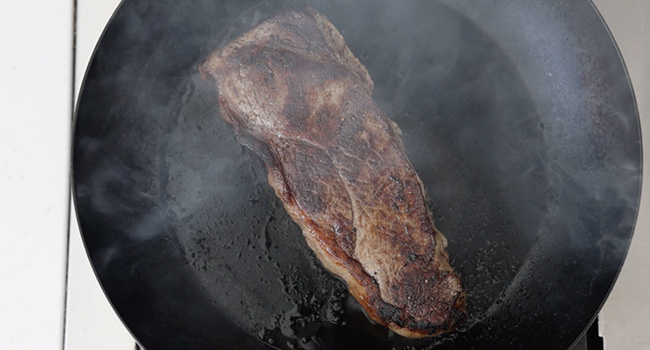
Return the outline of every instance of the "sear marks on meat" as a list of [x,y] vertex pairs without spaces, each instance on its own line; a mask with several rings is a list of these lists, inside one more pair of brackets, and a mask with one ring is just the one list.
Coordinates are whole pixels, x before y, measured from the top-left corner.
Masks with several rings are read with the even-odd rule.
[[384,115],[372,99],[373,83],[366,69],[352,53],[335,27],[318,11],[308,8],[302,11],[287,11],[267,20],[224,47],[212,53],[199,69],[203,76],[215,78],[222,117],[233,125],[239,141],[259,155],[268,167],[268,181],[292,218],[300,226],[308,244],[326,268],[346,281],[352,294],[373,320],[406,337],[426,337],[452,330],[465,320],[465,296],[460,279],[449,264],[445,237],[436,229],[426,203],[423,185],[405,154],[397,125]]

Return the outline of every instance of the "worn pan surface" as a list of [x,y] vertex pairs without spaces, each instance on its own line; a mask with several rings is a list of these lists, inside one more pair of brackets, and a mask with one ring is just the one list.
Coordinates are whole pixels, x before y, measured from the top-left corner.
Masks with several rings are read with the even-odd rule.
[[[139,342],[148,349],[473,349],[567,349],[598,312],[624,260],[637,214],[641,176],[641,145],[638,116],[630,83],[618,52],[602,20],[589,1],[331,0],[286,1],[128,0],[121,5],[103,35],[86,76],[78,106],[73,145],[74,197],[83,237],[93,267],[112,305]],[[406,152],[425,184],[437,225],[448,236],[451,262],[466,283],[469,320],[459,331],[432,339],[408,340],[371,323],[348,295],[345,284],[323,269],[267,184],[262,161],[237,143],[231,127],[219,117],[214,86],[200,77],[196,69],[208,53],[278,11],[307,5],[321,11],[339,28],[353,52],[367,67],[376,85],[375,100],[401,127]]]

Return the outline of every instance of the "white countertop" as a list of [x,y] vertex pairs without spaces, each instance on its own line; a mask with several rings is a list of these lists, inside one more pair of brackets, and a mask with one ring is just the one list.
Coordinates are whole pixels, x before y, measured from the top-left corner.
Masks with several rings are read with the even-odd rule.
[[[96,349],[129,350],[134,348],[134,342],[110,307],[93,275],[83,249],[74,216],[70,217],[68,176],[72,85],[72,47],[73,1],[39,0],[35,2],[11,2],[11,15],[0,21],[0,37],[7,48],[0,58],[3,76],[0,82],[0,96],[4,96],[0,109],[4,126],[0,131],[0,218],[5,225],[0,241],[0,278],[4,284],[0,289],[0,349],[62,349],[64,341],[64,317],[66,285],[68,295],[65,340],[67,350]],[[620,277],[600,316],[606,349],[650,349],[650,333],[646,329],[650,319],[650,274],[646,271],[650,263],[650,229],[650,192],[645,185],[637,227],[631,249]],[[650,130],[650,39],[650,0],[595,0],[620,47],[635,87],[645,136]],[[77,0],[76,92],[94,46],[105,24],[118,4],[119,0]],[[69,217],[72,221],[69,244],[69,279],[66,284],[66,261]],[[644,173],[648,174],[648,156],[650,152],[646,145]]]
[[0,130],[0,220],[2,227],[0,239],[0,349],[56,349],[62,347],[62,339],[68,221],[69,187],[68,183],[72,82],[72,42],[73,2],[61,0],[39,0],[4,3],[0,25],[0,41],[3,47],[0,57],[0,116],[2,123]]

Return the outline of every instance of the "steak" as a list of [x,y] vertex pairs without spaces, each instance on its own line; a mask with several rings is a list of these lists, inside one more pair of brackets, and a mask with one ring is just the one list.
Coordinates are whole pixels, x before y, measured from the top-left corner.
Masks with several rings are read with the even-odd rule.
[[373,83],[365,67],[351,52],[340,33],[324,16],[310,8],[300,11],[287,11],[268,19],[224,47],[213,52],[199,68],[203,76],[215,78],[222,117],[233,126],[238,140],[261,157],[268,168],[268,181],[292,218],[301,228],[307,243],[326,268],[346,281],[352,294],[373,320],[406,337],[426,337],[452,330],[465,320],[465,293],[460,279],[449,264],[446,238],[437,230],[425,201],[424,187],[404,151],[398,126],[385,115],[372,100]]

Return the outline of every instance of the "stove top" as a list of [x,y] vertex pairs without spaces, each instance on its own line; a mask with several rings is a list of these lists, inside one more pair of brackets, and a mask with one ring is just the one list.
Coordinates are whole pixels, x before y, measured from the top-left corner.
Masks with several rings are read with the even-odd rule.
[[604,350],[604,343],[602,338],[599,333],[599,321],[597,318],[579,341],[574,346],[571,350]]

